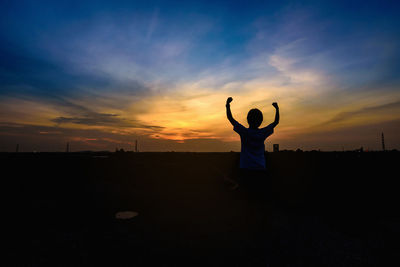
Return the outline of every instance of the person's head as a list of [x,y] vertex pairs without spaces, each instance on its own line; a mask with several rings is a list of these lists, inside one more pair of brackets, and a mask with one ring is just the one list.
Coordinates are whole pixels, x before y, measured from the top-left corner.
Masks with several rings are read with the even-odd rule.
[[252,109],[248,112],[247,119],[248,123],[250,128],[258,128],[261,124],[263,120],[263,116],[262,112],[258,109]]

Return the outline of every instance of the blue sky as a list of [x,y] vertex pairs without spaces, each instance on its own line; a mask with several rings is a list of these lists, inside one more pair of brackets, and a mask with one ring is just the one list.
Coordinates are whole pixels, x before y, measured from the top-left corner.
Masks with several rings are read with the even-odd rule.
[[[254,106],[264,110],[267,118],[274,117],[269,104],[276,100],[281,104],[283,121],[271,140],[289,148],[318,149],[333,150],[345,146],[351,148],[362,146],[377,149],[376,133],[386,131],[395,148],[400,148],[399,131],[400,92],[399,88],[400,56],[400,27],[396,12],[400,6],[394,1],[288,1],[201,1],[196,2],[148,1],[2,1],[0,5],[0,98],[1,106],[0,125],[3,129],[0,141],[0,151],[10,150],[25,135],[27,149],[58,150],[67,141],[75,142],[78,149],[112,149],[116,146],[130,146],[134,139],[141,139],[145,150],[168,150],[221,151],[238,149],[238,138],[231,130],[224,117],[224,101],[229,95],[234,98],[233,106],[234,114],[244,124],[247,110]],[[341,132],[350,133],[346,138]]]

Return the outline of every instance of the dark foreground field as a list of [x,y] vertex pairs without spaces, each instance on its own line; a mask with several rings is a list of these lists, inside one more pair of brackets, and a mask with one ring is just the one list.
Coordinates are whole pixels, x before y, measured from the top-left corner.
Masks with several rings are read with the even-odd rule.
[[[5,208],[2,213],[6,257],[0,260],[1,266],[96,266],[101,265],[120,266],[328,266],[398,266],[400,227],[398,173],[400,153],[326,153],[310,152],[298,153],[281,152],[266,154],[271,186],[265,190],[271,197],[268,201],[262,202],[241,189],[230,191],[229,186],[224,180],[224,174],[230,174],[239,154],[235,153],[69,153],[1,154],[2,184]],[[117,211],[136,211],[140,215],[129,220],[115,219]]]

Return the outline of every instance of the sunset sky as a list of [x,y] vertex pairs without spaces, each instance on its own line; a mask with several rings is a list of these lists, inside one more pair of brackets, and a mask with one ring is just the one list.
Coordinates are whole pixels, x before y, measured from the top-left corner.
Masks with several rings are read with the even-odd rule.
[[240,139],[226,118],[225,103],[227,97],[233,97],[232,110],[234,118],[247,127],[246,116],[249,109],[258,107],[264,114],[263,127],[274,120],[273,102],[278,102],[281,113],[281,122],[266,142],[266,149],[271,151],[273,143],[279,143],[282,149],[320,149],[324,151],[361,148],[373,150],[381,149],[380,136],[384,131],[387,149],[400,149],[400,2],[380,1],[297,1],[288,2],[278,1],[63,1],[0,1],[0,151],[14,151],[17,143],[22,151],[64,151],[68,141],[72,151],[85,150],[113,150],[117,147],[132,150],[137,139],[140,151],[240,151]]

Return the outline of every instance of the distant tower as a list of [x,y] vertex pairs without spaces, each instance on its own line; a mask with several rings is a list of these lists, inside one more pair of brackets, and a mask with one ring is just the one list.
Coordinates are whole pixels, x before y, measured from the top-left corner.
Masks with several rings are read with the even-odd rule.
[[66,149],[67,154],[69,151],[69,142],[67,142]]
[[19,144],[17,144],[16,147],[16,153],[20,152],[19,151]]
[[381,136],[382,142],[382,150],[385,151],[385,144],[384,139],[384,135],[383,131]]
[[273,152],[279,152],[279,144],[273,144]]
[[135,140],[135,152],[138,152],[138,142],[139,141]]

